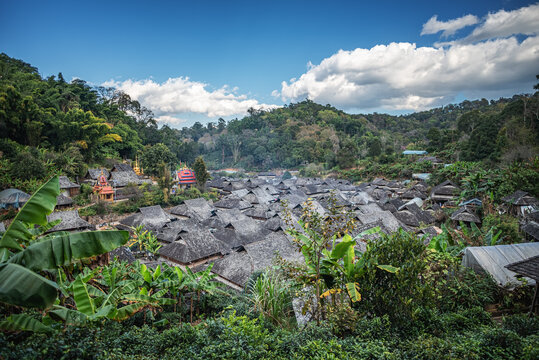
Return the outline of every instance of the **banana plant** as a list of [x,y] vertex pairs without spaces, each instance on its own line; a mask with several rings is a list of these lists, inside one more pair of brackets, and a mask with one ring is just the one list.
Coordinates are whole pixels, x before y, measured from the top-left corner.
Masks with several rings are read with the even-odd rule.
[[[40,236],[52,226],[47,220],[47,215],[52,212],[56,204],[56,199],[60,192],[57,175],[40,187],[30,198],[18,213],[0,239],[0,301],[9,305],[46,309],[51,307],[57,298],[59,287],[57,283],[43,276],[42,272],[46,270],[55,270],[79,260],[108,252],[126,243],[129,235],[127,231],[98,231],[68,234],[68,233]],[[23,321],[24,314],[17,317],[12,316],[1,322],[3,328],[26,330],[31,323],[30,319]],[[33,230],[37,225],[43,227],[41,230]],[[39,331],[39,325],[32,328]]]
[[[328,290],[321,295],[321,297],[326,297],[330,295],[338,294],[345,290],[351,302],[357,302],[361,300],[361,295],[359,291],[359,285],[355,280],[365,268],[365,262],[360,253],[355,251],[356,240],[360,239],[365,236],[379,232],[381,230],[377,227],[362,232],[354,238],[347,234],[343,238],[341,242],[333,246],[331,251],[323,250],[324,257],[322,260],[322,274]],[[399,268],[388,265],[375,264],[379,269],[393,273],[397,272]],[[335,285],[343,287],[335,289]]]

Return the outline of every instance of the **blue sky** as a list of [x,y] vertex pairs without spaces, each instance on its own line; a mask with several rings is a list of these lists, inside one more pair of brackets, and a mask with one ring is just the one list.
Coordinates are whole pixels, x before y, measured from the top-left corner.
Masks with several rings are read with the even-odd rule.
[[[528,1],[377,1],[125,1],[2,1],[0,5],[0,51],[38,67],[43,77],[62,72],[66,79],[77,77],[92,83],[113,85],[125,91],[153,110],[162,122],[177,126],[190,125],[195,119],[205,122],[222,116],[227,119],[243,115],[248,107],[270,107],[308,98],[352,112],[380,112],[401,113],[430,108],[467,98],[510,96],[518,92],[530,92],[539,68],[539,48],[535,39],[539,30],[538,5]],[[500,58],[515,51],[527,55],[518,60]],[[436,15],[430,26],[425,32],[427,22]],[[493,28],[507,30],[493,34]],[[478,68],[474,62],[485,63]]]

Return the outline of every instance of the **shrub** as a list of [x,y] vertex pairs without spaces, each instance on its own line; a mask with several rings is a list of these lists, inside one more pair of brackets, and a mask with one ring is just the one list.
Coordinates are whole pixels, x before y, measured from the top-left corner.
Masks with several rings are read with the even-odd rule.
[[[420,306],[430,306],[433,302],[434,293],[427,282],[423,279],[422,275],[426,269],[426,264],[424,260],[425,248],[420,238],[399,229],[399,232],[389,235],[383,235],[380,239],[368,242],[363,258],[365,265],[365,270],[358,279],[362,299],[357,307],[362,310],[378,316],[387,314],[392,322],[399,323],[403,321],[411,320],[414,313]],[[396,273],[391,273],[378,268],[378,265],[389,265],[400,268]]]
[[42,161],[37,158],[31,153],[26,151],[27,152],[22,152],[16,155],[14,159],[10,170],[10,174],[13,178],[26,179],[43,179],[47,174],[47,170]]
[[519,314],[511,316],[505,317],[503,320],[503,329],[510,330],[515,332],[521,336],[539,335],[539,317],[535,316],[530,316],[526,314]]

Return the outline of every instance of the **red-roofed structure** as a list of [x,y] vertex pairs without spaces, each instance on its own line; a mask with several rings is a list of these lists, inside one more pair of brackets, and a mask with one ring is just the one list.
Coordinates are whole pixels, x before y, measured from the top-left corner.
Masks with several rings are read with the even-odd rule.
[[177,177],[179,185],[182,186],[189,186],[196,183],[196,177],[194,171],[188,168],[184,167],[176,172]]

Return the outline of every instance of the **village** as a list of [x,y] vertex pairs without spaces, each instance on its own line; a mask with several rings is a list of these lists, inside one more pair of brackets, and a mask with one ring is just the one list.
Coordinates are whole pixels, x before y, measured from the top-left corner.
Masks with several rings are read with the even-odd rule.
[[[217,280],[236,290],[242,290],[252,274],[270,268],[277,257],[286,261],[302,263],[304,259],[287,228],[287,215],[296,226],[306,206],[311,206],[323,219],[336,209],[350,214],[356,225],[351,235],[355,236],[370,229],[376,229],[375,233],[363,237],[356,245],[357,250],[364,251],[367,239],[375,239],[381,235],[394,233],[401,229],[419,235],[427,247],[433,238],[442,234],[441,224],[448,219],[447,210],[451,211],[449,218],[456,228],[482,225],[480,216],[482,201],[476,198],[459,200],[461,189],[449,180],[432,187],[421,179],[423,174],[413,174],[416,180],[390,181],[380,178],[354,185],[350,181],[331,178],[285,178],[272,172],[262,172],[249,177],[237,178],[216,176],[206,182],[206,188],[219,193],[219,199],[215,201],[198,198],[185,200],[182,204],[164,209],[158,205],[141,207],[136,212],[107,223],[99,215],[80,217],[77,209],[73,209],[73,197],[79,194],[80,185],[64,176],[59,177],[61,194],[57,198],[56,210],[46,218],[49,222],[60,221],[47,233],[115,229],[127,230],[132,234],[138,228],[151,233],[160,243],[158,251],[153,254],[142,251],[131,251],[129,247],[121,247],[110,253],[109,257],[131,262],[137,260],[154,268],[163,263],[190,269],[195,272],[203,270],[211,264]],[[513,286],[520,283],[515,276],[520,275],[506,268],[510,263],[539,260],[539,200],[525,192],[518,191],[502,199],[504,204],[498,211],[518,217],[521,229],[528,242],[517,244],[474,246],[463,249],[463,264],[477,271],[489,273],[501,287]],[[131,187],[152,183],[151,179],[144,176],[136,161],[133,168],[127,162],[115,164],[112,168],[89,169],[81,184],[90,184],[94,192],[92,198],[96,201],[116,202],[128,200]],[[15,189],[8,189],[0,193],[1,209],[20,208],[30,196]],[[191,169],[183,167],[175,171],[173,191],[197,185],[195,175]],[[528,279],[528,285],[535,285],[534,279]],[[1,223],[0,231],[5,231],[5,225]]]

